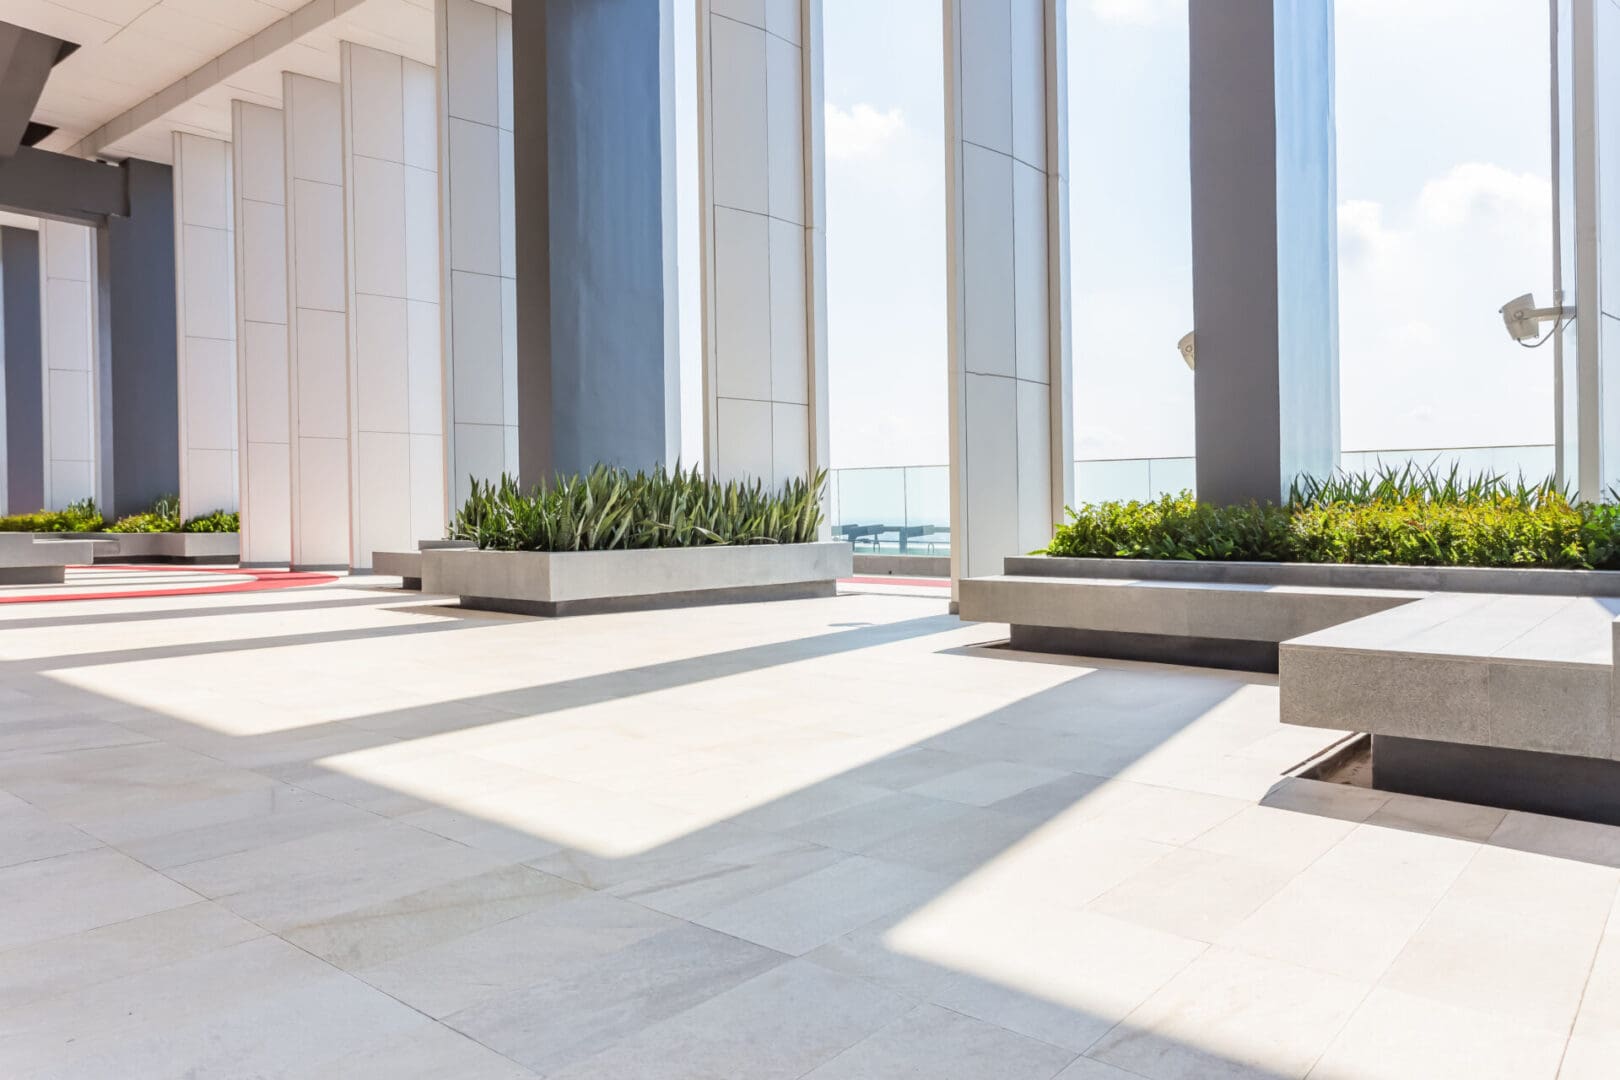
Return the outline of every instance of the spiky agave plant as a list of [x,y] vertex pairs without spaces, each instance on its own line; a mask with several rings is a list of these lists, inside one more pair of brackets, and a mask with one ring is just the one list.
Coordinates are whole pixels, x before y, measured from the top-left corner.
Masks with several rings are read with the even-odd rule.
[[648,472],[598,466],[586,474],[558,476],[546,484],[525,491],[512,476],[503,475],[498,482],[472,481],[470,494],[451,524],[450,535],[492,550],[573,551],[728,544],[799,543],[815,540],[822,519],[821,494],[827,480],[824,472],[790,481],[773,491],[758,481],[713,481],[694,469],[685,472],[678,464],[674,469],[657,468]]

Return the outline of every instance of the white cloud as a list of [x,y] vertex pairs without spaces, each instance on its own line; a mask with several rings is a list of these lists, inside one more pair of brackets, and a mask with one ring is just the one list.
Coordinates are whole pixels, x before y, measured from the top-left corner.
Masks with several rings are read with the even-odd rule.
[[1157,27],[1185,21],[1188,0],[1091,0],[1092,14],[1101,22],[1146,27]]
[[846,110],[829,102],[824,109],[826,156],[833,161],[867,160],[881,155],[905,127],[904,115],[898,107],[881,111],[869,104],[858,103]]
[[1454,228],[1465,225],[1505,226],[1516,231],[1527,223],[1547,220],[1551,203],[1551,187],[1549,178],[1523,173],[1515,173],[1491,163],[1472,162],[1458,165],[1445,175],[1426,183],[1419,198],[1419,208],[1426,219],[1439,227]]

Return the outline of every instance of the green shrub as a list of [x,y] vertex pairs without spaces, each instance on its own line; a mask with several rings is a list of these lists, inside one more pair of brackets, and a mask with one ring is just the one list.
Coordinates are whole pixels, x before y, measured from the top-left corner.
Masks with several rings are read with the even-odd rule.
[[450,525],[451,538],[474,541],[482,549],[518,551],[569,551],[741,544],[812,542],[822,521],[821,497],[826,475],[820,472],[811,480],[794,480],[771,492],[759,482],[715,482],[693,471],[657,469],[649,473],[599,466],[588,474],[557,477],[549,484],[525,491],[508,475],[495,484],[473,480],[471,494]]
[[185,521],[178,531],[190,533],[235,533],[240,531],[240,516],[238,512],[216,510],[209,514],[194,517]]
[[0,518],[0,531],[9,532],[91,532],[100,531],[104,524],[102,516],[92,500],[81,500],[60,511],[39,511]]
[[1511,482],[1500,476],[1461,477],[1455,469],[1448,475],[1410,467],[1363,476],[1338,475],[1326,481],[1304,480],[1294,486],[1289,503],[1220,507],[1197,503],[1189,491],[1153,502],[1103,503],[1069,511],[1070,521],[1059,527],[1047,553],[1055,556],[1453,566],[1620,569],[1620,506],[1573,502],[1553,483]]
[[179,525],[178,519],[153,512],[144,512],[123,517],[105,529],[109,533],[157,533],[178,531]]

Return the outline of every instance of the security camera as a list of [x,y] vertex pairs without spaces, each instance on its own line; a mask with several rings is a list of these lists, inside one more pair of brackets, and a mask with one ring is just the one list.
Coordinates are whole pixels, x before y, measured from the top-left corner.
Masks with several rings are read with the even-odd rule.
[[1178,341],[1178,349],[1181,356],[1189,370],[1195,370],[1195,332],[1189,332]]
[[1528,293],[1509,301],[1499,310],[1512,341],[1518,342],[1535,341],[1540,335],[1540,326],[1542,322],[1559,320],[1574,314],[1574,310],[1560,305],[1543,308],[1536,307],[1533,294]]

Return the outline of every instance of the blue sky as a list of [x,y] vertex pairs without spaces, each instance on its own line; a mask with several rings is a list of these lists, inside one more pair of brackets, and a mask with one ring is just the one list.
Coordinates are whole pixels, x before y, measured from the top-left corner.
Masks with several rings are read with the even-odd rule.
[[[1525,351],[1507,340],[1496,310],[1524,290],[1550,295],[1550,186],[1546,6],[1526,0],[1338,0],[1338,73],[1342,429],[1346,449],[1541,443],[1552,441],[1552,350]],[[824,0],[827,150],[830,415],[834,466],[940,463],[947,458],[942,65],[939,0]],[[1191,324],[1187,151],[1186,0],[1069,0],[1070,143],[1076,454],[1080,457],[1175,456],[1192,452],[1192,383],[1173,346]],[[701,446],[696,275],[682,275],[687,457]],[[676,43],[682,93],[689,96],[693,48],[688,14]],[[683,183],[683,252],[696,251],[695,185]],[[682,122],[684,161],[692,162],[693,125]]]

